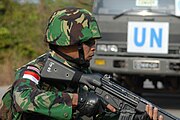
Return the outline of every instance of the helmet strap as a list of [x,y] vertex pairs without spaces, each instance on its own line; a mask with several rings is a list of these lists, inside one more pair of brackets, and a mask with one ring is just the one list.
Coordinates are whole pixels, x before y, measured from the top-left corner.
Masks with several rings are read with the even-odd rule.
[[84,55],[84,51],[82,43],[79,43],[78,46],[79,58],[78,57],[79,61],[78,59],[80,66],[81,64],[81,66],[86,68],[90,66],[90,65],[89,61],[86,61]]
[[90,64],[89,61],[85,61],[84,54],[84,50],[82,44],[78,44],[78,46],[79,58],[72,58],[71,56],[67,55],[64,53],[58,50],[58,48],[59,46],[49,44],[49,48],[52,50],[53,50],[58,54],[67,60],[73,63],[74,63],[80,67],[84,68],[88,68]]

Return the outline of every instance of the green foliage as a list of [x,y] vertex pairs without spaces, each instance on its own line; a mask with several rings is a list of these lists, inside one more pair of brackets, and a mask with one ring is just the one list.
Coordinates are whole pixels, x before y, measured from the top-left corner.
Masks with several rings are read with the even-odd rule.
[[5,4],[6,6],[5,2],[4,2],[1,0],[0,1],[0,14],[4,14],[5,12]]
[[[9,77],[6,76],[10,76],[12,77],[10,81],[13,81],[14,68],[15,69],[19,67],[43,53],[49,49],[45,46],[46,45],[43,40],[44,40],[44,34],[48,20],[50,16],[55,10],[60,9],[66,7],[76,7],[85,8],[89,10],[91,10],[92,0],[40,0],[40,4],[32,4],[28,3],[20,4],[16,2],[13,1],[15,0],[0,0],[0,69],[4,69],[3,70],[0,74],[0,79],[3,80],[8,81]],[[3,83],[1,80],[1,84]]]

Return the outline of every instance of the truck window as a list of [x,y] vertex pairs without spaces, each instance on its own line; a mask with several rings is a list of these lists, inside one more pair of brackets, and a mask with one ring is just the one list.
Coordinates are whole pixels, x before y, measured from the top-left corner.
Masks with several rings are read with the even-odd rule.
[[[173,0],[148,0],[149,1],[153,1],[148,3],[147,0],[101,0],[97,0],[97,5],[95,6],[93,10],[94,14],[108,14],[115,15],[119,14],[124,11],[131,9],[151,9],[163,12],[172,13],[170,14],[175,14],[175,1]],[[145,2],[140,2],[143,1]]]

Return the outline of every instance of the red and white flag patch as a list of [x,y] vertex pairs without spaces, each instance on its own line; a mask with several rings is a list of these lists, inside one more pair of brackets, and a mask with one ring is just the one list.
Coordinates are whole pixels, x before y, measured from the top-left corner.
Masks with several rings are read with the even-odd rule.
[[33,82],[37,84],[38,84],[39,80],[40,80],[40,76],[35,72],[29,71],[25,71],[23,77],[24,78],[29,79]]

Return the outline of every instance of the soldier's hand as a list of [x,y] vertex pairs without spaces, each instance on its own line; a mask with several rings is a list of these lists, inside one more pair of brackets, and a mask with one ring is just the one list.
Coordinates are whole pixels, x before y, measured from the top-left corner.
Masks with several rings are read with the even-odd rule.
[[73,93],[72,96],[72,107],[75,108],[78,104],[78,94],[77,93]]
[[163,120],[163,116],[161,115],[158,116],[158,109],[156,107],[154,108],[150,105],[146,105],[146,111],[149,116],[151,120]]
[[112,112],[116,112],[116,109],[110,104],[109,104],[105,107],[108,109]]
[[154,108],[150,105],[146,105],[146,111],[144,112],[137,111],[137,112],[134,117],[134,120],[163,120],[163,116],[161,115],[158,116],[158,109],[156,108],[152,109]]

